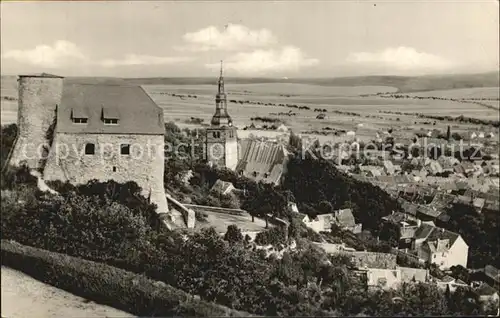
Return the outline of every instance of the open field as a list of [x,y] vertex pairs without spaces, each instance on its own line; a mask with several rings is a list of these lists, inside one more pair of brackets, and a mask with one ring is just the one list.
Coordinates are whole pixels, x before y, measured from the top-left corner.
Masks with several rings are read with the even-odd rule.
[[[274,78],[245,78],[227,77],[225,82],[236,84],[285,83],[293,83],[314,85],[321,86],[354,87],[358,86],[378,86],[393,87],[397,88],[398,92],[412,92],[453,89],[476,87],[498,87],[499,83],[499,72],[486,72],[488,73],[468,74],[433,75],[423,76],[365,76],[349,77],[327,78],[290,78],[286,79]],[[135,79],[124,79],[129,82],[141,85],[198,85],[215,84],[215,78],[133,78]]]
[[134,317],[133,315],[110,307],[94,303],[57,288],[43,283],[21,272],[2,266],[1,271],[1,279],[2,283],[1,294],[1,311],[2,317],[39,317],[41,318],[50,317]]
[[467,88],[447,90],[439,90],[423,92],[411,93],[407,95],[413,96],[434,97],[450,98],[457,99],[477,99],[475,98],[484,99],[496,99],[500,98],[500,92],[498,87],[477,87],[473,88]]
[[[251,124],[250,118],[258,116],[278,118],[290,128],[297,132],[315,130],[321,130],[327,127],[343,130],[356,130],[358,137],[362,139],[375,137],[376,131],[403,128],[409,131],[434,129],[433,120],[427,120],[411,116],[404,116],[389,114],[381,114],[380,111],[395,111],[433,115],[465,116],[483,119],[498,120],[498,112],[478,105],[442,100],[396,99],[373,96],[364,97],[356,96],[333,96],[321,96],[319,91],[314,91],[307,96],[292,96],[293,92],[298,90],[296,86],[288,86],[294,90],[286,92],[282,84],[270,83],[266,85],[268,91],[272,91],[274,85],[279,85],[280,94],[291,94],[289,98],[270,93],[265,94],[259,85],[259,92],[251,91],[255,84],[239,85],[239,91],[233,91],[227,85],[228,97],[228,108],[236,126],[241,128]],[[216,85],[202,85],[198,86],[186,85],[144,85],[145,89],[151,96],[165,110],[165,119],[183,123],[191,117],[203,118],[205,123],[209,123],[214,110],[214,97],[216,90]],[[327,109],[325,120],[315,119],[319,112],[314,112],[315,108]],[[472,128],[470,124],[454,124],[456,130],[468,130]],[[288,105],[306,106],[311,109],[301,109],[279,106],[279,104]],[[290,111],[295,112],[296,116],[274,115],[270,114],[285,113]],[[331,89],[341,94],[342,88],[336,87]],[[357,86],[358,92],[363,95],[364,88]],[[361,116],[353,116],[347,113],[355,112]],[[231,101],[247,101],[242,104]]]
[[266,224],[264,220],[258,218],[254,218],[254,223],[249,215],[232,215],[223,213],[209,212],[205,212],[207,216],[207,222],[196,222],[196,228],[214,227],[218,233],[226,233],[228,225],[236,225],[244,232],[250,232],[261,231],[265,230],[265,226]]
[[[310,79],[308,83],[295,83],[274,81],[262,82],[252,81],[231,83],[231,79],[226,79],[226,91],[228,95],[228,109],[236,127],[242,128],[251,124],[251,117],[270,117],[278,119],[295,132],[306,132],[321,131],[327,128],[346,131],[353,130],[360,139],[373,139],[377,132],[393,129],[409,136],[420,130],[428,131],[436,128],[445,130],[447,125],[452,125],[455,131],[462,132],[480,129],[487,131],[491,128],[465,123],[438,122],[434,126],[434,121],[407,115],[384,114],[380,111],[412,113],[420,113],[431,115],[463,116],[490,120],[499,120],[499,113],[493,109],[471,103],[456,102],[447,100],[384,98],[373,94],[395,92],[398,88],[397,83],[409,83],[409,79],[400,77],[385,77],[383,82],[380,77],[366,77],[350,86],[332,86],[336,82],[347,85],[352,79],[332,79],[327,85],[319,80]],[[158,105],[164,109],[165,121],[173,121],[183,126],[196,127],[188,123],[191,117],[202,118],[205,124],[209,123],[213,114],[217,88],[215,84],[216,80],[196,79],[174,79],[175,84],[161,84],[143,85],[144,89]],[[497,98],[499,90],[495,87],[477,87],[414,93],[409,94],[426,97],[433,96],[447,98]],[[2,95],[1,106],[2,124],[17,122],[17,101],[11,99],[17,97],[16,77],[2,78]],[[273,131],[241,131],[237,135],[244,137],[250,134],[273,136],[280,134]],[[326,110],[325,119],[316,119],[315,107]],[[332,136],[312,135],[324,140],[342,140],[341,136]],[[447,77],[425,77],[425,81],[421,79],[416,83],[443,80]],[[169,79],[147,79],[141,83],[164,82]],[[95,79],[68,79],[68,81],[92,81]],[[492,81],[491,75],[485,75],[487,79],[485,85]],[[119,79],[98,79],[102,81],[122,81]],[[476,77],[483,78],[478,75],[469,75],[467,79]],[[137,84],[141,79],[128,80]],[[293,116],[278,114],[292,112]],[[256,121],[255,125],[262,125],[266,123]],[[491,101],[493,106],[498,105],[497,101]],[[463,80],[462,84],[467,85],[467,81]],[[7,101],[4,97],[11,97]],[[414,89],[420,86],[415,84]]]

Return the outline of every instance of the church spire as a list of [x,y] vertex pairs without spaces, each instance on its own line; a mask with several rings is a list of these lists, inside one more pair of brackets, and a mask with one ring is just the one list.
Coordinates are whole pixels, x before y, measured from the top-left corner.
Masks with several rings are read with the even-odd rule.
[[232,126],[232,121],[227,111],[227,97],[225,91],[224,85],[223,70],[223,61],[221,61],[220,75],[218,81],[218,91],[216,95],[216,110],[211,122],[212,126],[219,126],[223,125]]
[[220,76],[218,82],[218,94],[224,94],[224,87],[223,70],[223,62],[221,59]]

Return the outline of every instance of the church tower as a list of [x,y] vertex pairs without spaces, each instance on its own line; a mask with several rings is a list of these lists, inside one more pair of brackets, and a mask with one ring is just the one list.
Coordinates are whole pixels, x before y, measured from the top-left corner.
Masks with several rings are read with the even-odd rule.
[[206,131],[206,157],[209,162],[220,167],[226,167],[232,170],[235,170],[238,162],[238,145],[236,132],[238,131],[233,125],[232,120],[227,111],[227,98],[224,87],[224,83],[222,61],[221,64],[220,76],[218,80],[218,91],[216,95],[216,109],[211,121],[211,126]]

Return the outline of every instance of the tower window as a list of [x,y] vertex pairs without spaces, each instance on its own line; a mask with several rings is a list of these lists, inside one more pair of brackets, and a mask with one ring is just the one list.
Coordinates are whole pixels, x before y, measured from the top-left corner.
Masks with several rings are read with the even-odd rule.
[[220,138],[221,134],[220,136],[220,131],[214,131],[213,133],[213,137],[216,138]]
[[95,153],[95,145],[92,143],[87,143],[85,146],[85,154],[88,155],[94,155]]
[[122,144],[120,147],[120,151],[122,155],[130,155],[130,145],[128,144]]
[[113,166],[112,170],[113,168],[113,172],[116,172],[117,169],[116,166]]

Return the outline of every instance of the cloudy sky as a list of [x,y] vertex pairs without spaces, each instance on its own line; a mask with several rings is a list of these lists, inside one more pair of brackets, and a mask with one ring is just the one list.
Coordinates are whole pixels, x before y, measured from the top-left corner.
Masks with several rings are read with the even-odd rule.
[[443,73],[470,73],[497,70],[499,63],[499,12],[498,1],[416,1],[310,1],[268,1],[203,2],[138,2],[1,2],[1,73],[11,75],[29,72],[50,72],[68,76],[122,76],[126,77],[175,76],[213,76],[223,59],[227,76],[312,77],[329,77],[377,74],[412,75]]

